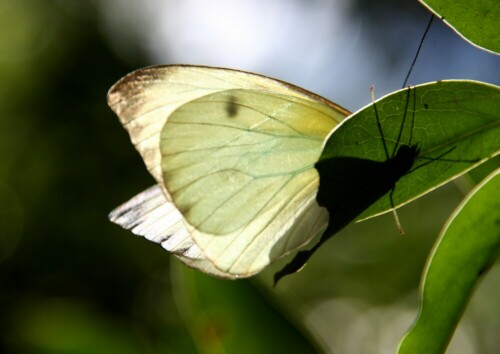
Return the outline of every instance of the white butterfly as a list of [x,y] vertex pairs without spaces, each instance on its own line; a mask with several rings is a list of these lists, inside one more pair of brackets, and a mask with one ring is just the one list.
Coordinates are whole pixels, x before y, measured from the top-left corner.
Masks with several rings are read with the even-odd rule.
[[110,220],[135,233],[160,244],[186,264],[210,274],[226,278],[248,277],[258,272],[271,262],[303,246],[324,231],[328,224],[328,212],[315,202],[320,179],[314,165],[320,156],[325,139],[330,132],[350,112],[325,99],[290,84],[254,74],[226,69],[195,66],[156,66],[138,70],[127,75],[111,88],[108,95],[108,104],[118,116],[157,184],[141,193],[111,212]]

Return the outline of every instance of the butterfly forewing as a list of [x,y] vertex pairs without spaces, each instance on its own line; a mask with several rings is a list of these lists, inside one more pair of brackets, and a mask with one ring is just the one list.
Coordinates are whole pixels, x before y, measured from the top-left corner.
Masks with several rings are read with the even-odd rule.
[[118,116],[121,122],[128,132],[133,143],[141,155],[148,169],[158,182],[162,183],[161,158],[159,147],[160,132],[172,112],[182,105],[195,99],[213,93],[233,89],[250,89],[267,91],[314,101],[329,106],[339,120],[350,114],[346,110],[321,97],[300,88],[283,82],[258,75],[240,71],[218,68],[194,66],[171,65],[173,66],[155,66],[137,70],[129,74],[117,82],[110,90],[108,94],[108,104]]

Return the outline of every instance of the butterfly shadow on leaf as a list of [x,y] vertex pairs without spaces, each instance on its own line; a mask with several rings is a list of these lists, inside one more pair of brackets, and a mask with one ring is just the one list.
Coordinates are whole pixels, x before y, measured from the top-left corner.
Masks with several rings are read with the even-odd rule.
[[393,190],[397,181],[410,170],[413,165],[418,150],[416,146],[402,146],[395,158],[382,162],[365,159],[345,157],[337,157],[316,163],[316,168],[320,175],[320,185],[317,197],[318,203],[329,211],[329,224],[323,235],[312,249],[298,252],[291,262],[280,271],[275,274],[274,279],[275,285],[284,276],[299,271],[322,244],[349,224],[356,220],[358,216],[370,206],[389,192]]

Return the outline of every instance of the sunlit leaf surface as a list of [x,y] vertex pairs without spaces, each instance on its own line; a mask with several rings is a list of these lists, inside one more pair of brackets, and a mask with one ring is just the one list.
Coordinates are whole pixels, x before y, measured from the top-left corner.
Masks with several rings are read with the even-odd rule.
[[472,1],[466,0],[418,0],[423,4],[429,8],[435,15],[439,17],[461,36],[466,40],[477,46],[492,52],[500,53],[500,27],[497,25],[500,18],[500,7],[497,0],[476,0]]
[[[384,191],[380,186],[386,187],[384,180],[391,179],[395,180],[393,199],[395,206],[401,205],[433,189],[499,153],[500,149],[500,87],[477,82],[456,80],[437,82],[421,85],[399,91],[384,97],[376,102],[377,115],[373,105],[369,105],[355,114],[335,130],[329,139],[317,166],[320,172],[320,183],[327,193],[332,193],[332,181],[328,178],[340,179],[339,188],[353,190],[342,202],[331,201],[338,210],[349,208],[365,199],[364,193],[379,193],[383,196],[356,218],[361,219],[373,216],[390,209],[390,188]],[[400,161],[411,165],[402,175],[389,176],[394,170],[382,165],[388,160],[383,147],[384,141],[387,147],[388,153],[393,160],[401,155],[401,147],[406,145],[417,149],[417,154],[409,161]],[[377,125],[377,116],[383,132],[382,137]],[[337,164],[344,168],[340,170]]]

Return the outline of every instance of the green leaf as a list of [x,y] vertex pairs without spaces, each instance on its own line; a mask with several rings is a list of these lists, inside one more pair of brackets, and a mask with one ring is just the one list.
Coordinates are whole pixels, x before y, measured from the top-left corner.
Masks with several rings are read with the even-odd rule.
[[500,249],[500,200],[497,195],[500,188],[500,168],[474,189],[456,210],[454,214],[449,220],[435,246],[423,276],[420,310],[416,323],[403,339],[399,348],[398,354],[413,353],[442,353],[446,348],[474,287],[480,278],[493,263],[498,256]]
[[178,308],[196,344],[199,354],[229,353],[249,354],[260,353],[315,353],[319,350],[313,347],[303,334],[278,312],[258,290],[247,280],[228,281],[215,278],[185,267],[176,262],[172,263],[174,278],[174,293]]
[[474,45],[491,52],[500,53],[500,27],[497,25],[500,18],[500,7],[497,0],[418,0],[432,12],[439,17],[455,31],[466,40]]
[[391,210],[391,194],[394,207],[405,204],[434,189],[498,154],[500,150],[500,90],[498,86],[477,82],[460,80],[429,83],[398,91],[383,97],[350,116],[331,133],[319,161],[315,166],[320,175],[320,185],[317,197],[319,204],[327,208],[330,218],[328,228],[319,242],[311,250],[299,252],[289,265],[275,275],[275,282],[286,275],[298,271],[324,242],[354,220],[362,220]]
[[[377,114],[372,103],[354,114],[334,131],[327,142],[317,167],[320,173],[320,188],[318,199],[333,199],[325,202],[330,212],[341,213],[350,208],[358,209],[369,205],[356,219],[364,219],[389,211],[391,207],[390,195],[393,186],[393,200],[396,207],[407,203],[445,183],[498,154],[500,150],[500,87],[478,82],[458,80],[429,83],[398,91],[384,97],[375,102]],[[418,154],[401,162],[412,166],[406,171],[381,167],[387,160],[383,145],[385,141],[389,154],[395,160],[401,145],[418,147]],[[387,181],[391,177],[397,181],[392,187]],[[382,137],[377,125],[377,118],[380,123],[384,136]],[[367,193],[374,199],[380,194],[379,200],[367,200]],[[388,176],[396,171],[402,175]],[[333,187],[331,182],[339,180]]]

